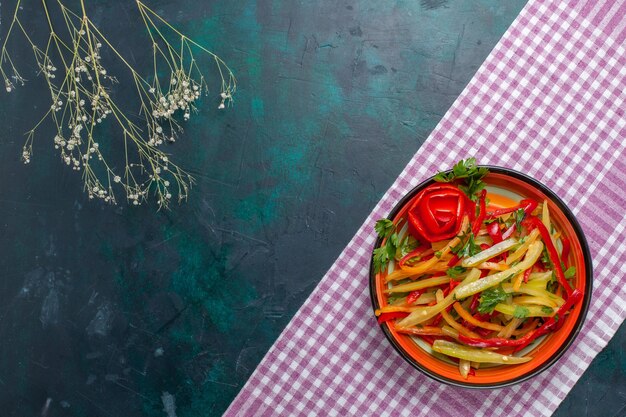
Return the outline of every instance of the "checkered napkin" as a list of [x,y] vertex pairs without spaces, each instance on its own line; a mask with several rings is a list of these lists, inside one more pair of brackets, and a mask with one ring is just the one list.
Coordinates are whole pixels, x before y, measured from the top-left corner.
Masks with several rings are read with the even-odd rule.
[[[229,416],[304,415],[364,416],[368,415],[457,416],[550,416],[598,352],[606,345],[626,316],[624,231],[626,223],[626,134],[626,106],[625,1],[552,2],[531,0],[431,135],[391,187],[265,357],[225,414]],[[549,370],[526,382],[509,388],[477,391],[450,387],[427,378],[404,361],[387,341],[373,316],[368,287],[368,271],[375,235],[373,228],[376,219],[385,217],[405,193],[438,170],[449,168],[458,160],[473,155],[482,163],[506,166],[527,173],[549,186],[568,204],[580,222],[590,244],[594,266],[593,300],[583,330],[567,353]]]

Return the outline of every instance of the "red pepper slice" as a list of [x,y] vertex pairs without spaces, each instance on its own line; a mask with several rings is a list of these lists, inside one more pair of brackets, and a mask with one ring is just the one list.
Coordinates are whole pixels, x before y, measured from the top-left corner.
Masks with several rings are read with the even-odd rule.
[[500,231],[499,223],[496,221],[493,222],[487,225],[487,230],[489,235],[492,239],[495,245],[496,244],[500,242],[503,241],[502,235]]
[[571,246],[570,241],[566,236],[562,236],[561,239],[562,247],[561,258],[562,262],[566,263],[565,262],[569,255]]
[[422,241],[435,242],[451,238],[455,236],[459,233],[462,223],[462,219],[465,212],[466,196],[459,188],[451,184],[434,184],[422,190],[415,198],[408,212],[409,225],[412,233]]
[[479,196],[479,213],[472,225],[472,232],[476,237],[484,220],[486,216],[486,190],[483,189]]
[[448,266],[451,267],[455,266],[458,262],[459,262],[460,258],[457,254],[453,255],[453,256],[448,263]]
[[381,314],[378,318],[378,323],[381,324],[388,321],[406,317],[410,314],[406,312],[388,312],[390,313],[385,313]]
[[523,209],[526,215],[530,214],[538,205],[538,203],[531,199],[522,199],[519,205],[507,208],[497,209],[492,212],[487,213],[486,219],[492,219],[500,216],[506,214],[511,213],[519,209]]
[[466,203],[467,205],[467,209],[466,209],[469,219],[470,223],[474,224],[473,223],[476,217],[476,203],[468,198],[467,199]]
[[483,337],[485,337],[492,333],[494,331],[489,329],[483,328],[477,328],[473,330]]
[[449,286],[448,293],[444,295],[446,296],[449,295],[450,292],[462,282],[460,281],[451,280],[449,283]]
[[476,310],[479,305],[480,292],[476,294],[474,294],[469,308],[471,313],[473,314]]
[[435,340],[436,340],[433,336],[421,335],[419,336],[425,341],[431,345],[433,345]]
[[399,267],[403,267],[406,262],[407,262],[411,259],[418,256],[427,250],[431,247],[427,245],[421,245],[400,259],[399,264],[398,262]]
[[524,221],[527,226],[530,230],[537,228],[542,236],[549,258],[553,265],[555,274],[558,281],[565,291],[568,297],[572,295],[572,289],[569,284],[569,283],[565,277],[559,257],[555,247],[552,241],[550,233],[540,219],[534,216],[529,216]]
[[526,283],[528,282],[531,272],[532,268],[528,268],[524,273],[523,278],[523,282]]
[[416,290],[409,293],[406,300],[406,303],[409,305],[413,304],[420,296],[424,293],[425,289],[420,289],[422,290]]

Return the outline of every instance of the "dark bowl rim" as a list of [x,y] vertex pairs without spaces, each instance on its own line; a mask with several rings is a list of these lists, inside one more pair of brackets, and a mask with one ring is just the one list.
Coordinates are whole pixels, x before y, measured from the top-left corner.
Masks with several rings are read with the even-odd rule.
[[[429,377],[439,382],[460,388],[481,389],[503,388],[521,383],[541,373],[556,363],[570,347],[580,332],[588,313],[593,287],[593,270],[592,259],[587,240],[580,224],[570,209],[556,193],[539,181],[525,174],[510,168],[491,165],[479,165],[479,167],[487,167],[491,173],[504,174],[523,181],[538,189],[550,198],[553,203],[557,205],[564,214],[572,226],[579,241],[585,262],[586,282],[587,287],[582,302],[582,309],[574,327],[564,342],[554,354],[540,366],[516,378],[498,383],[482,384],[466,383],[444,377],[430,370],[411,357],[399,344],[389,331],[389,327],[383,324],[379,325],[385,336],[397,352],[411,365]],[[416,186],[403,196],[386,217],[391,219],[423,188],[435,182],[433,175]],[[372,259],[370,263],[369,278],[370,296],[374,312],[379,306],[376,291],[376,276]],[[383,239],[378,237],[373,248],[378,248]]]

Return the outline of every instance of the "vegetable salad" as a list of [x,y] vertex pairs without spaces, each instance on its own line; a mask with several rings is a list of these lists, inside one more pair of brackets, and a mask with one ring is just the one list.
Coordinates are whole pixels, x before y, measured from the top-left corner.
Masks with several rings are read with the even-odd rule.
[[374,227],[384,243],[374,251],[373,264],[376,272],[384,272],[386,305],[376,311],[379,323],[386,323],[400,333],[419,337],[432,346],[433,356],[442,355],[458,363],[460,374],[467,379],[478,368],[487,364],[513,365],[530,361],[532,357],[515,355],[538,338],[560,328],[572,306],[582,299],[582,292],[572,286],[571,280],[576,274],[575,267],[566,266],[571,244],[551,222],[548,202],[523,199],[515,207],[493,208],[482,180],[489,170],[476,165],[475,159],[471,158],[455,165],[452,172],[435,175],[435,183],[423,189],[411,202],[406,216],[396,224],[387,219],[380,219]]

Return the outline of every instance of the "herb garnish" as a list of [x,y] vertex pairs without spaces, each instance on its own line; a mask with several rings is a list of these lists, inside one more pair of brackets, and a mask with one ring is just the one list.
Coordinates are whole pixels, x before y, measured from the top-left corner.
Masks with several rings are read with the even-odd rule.
[[471,232],[467,233],[463,233],[461,237],[461,242],[453,247],[452,246],[451,251],[461,258],[473,256],[482,251],[481,247],[474,242],[474,234]]
[[505,301],[507,297],[507,293],[503,289],[502,285],[501,285],[497,287],[490,288],[482,292],[480,299],[480,303],[478,307],[478,312],[482,314],[492,313],[496,305]]
[[547,269],[548,268],[553,268],[553,265],[549,255],[546,247],[544,247],[542,253],[541,257],[541,261]]
[[565,270],[564,273],[565,278],[569,279],[574,277],[576,274],[576,267],[574,266],[572,266]]
[[460,266],[456,266],[448,269],[447,268],[446,275],[452,278],[457,278],[466,272],[468,270],[464,267]]
[[387,239],[383,245],[373,250],[373,259],[375,272],[380,272],[385,269],[391,259],[404,256],[416,248],[419,242],[409,234],[401,241],[396,231],[396,227],[390,219],[379,219],[375,225],[375,230],[381,239]]
[[376,222],[375,226],[375,230],[377,233],[379,237],[383,238],[387,237],[392,233],[395,231],[395,226],[391,220],[387,219],[381,219]]
[[514,213],[515,223],[516,227],[516,231],[521,234],[521,225],[526,213],[525,213],[524,209],[517,209]]
[[546,306],[544,306],[541,308],[542,312],[543,312],[547,314],[552,314],[554,310],[553,309],[553,308]]
[[482,179],[489,172],[487,168],[483,167],[479,168],[476,164],[476,159],[472,157],[465,160],[460,160],[449,173],[439,172],[433,179],[438,182],[451,182],[455,180],[463,179],[463,184],[459,184],[459,188],[473,201],[477,200],[477,194],[484,189],[485,185]]

